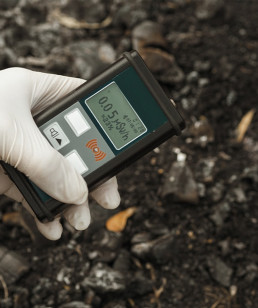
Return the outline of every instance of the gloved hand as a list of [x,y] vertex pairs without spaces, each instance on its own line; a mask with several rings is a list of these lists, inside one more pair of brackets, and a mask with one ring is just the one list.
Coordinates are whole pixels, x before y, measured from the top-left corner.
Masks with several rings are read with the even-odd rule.
[[[55,75],[36,72],[20,68],[11,68],[0,71],[0,159],[16,167],[31,179],[35,184],[52,197],[62,202],[72,204],[63,214],[69,223],[77,230],[83,230],[87,228],[90,222],[90,214],[88,204],[88,193],[87,186],[83,178],[65,158],[50,145],[40,132],[35,123],[32,116],[38,113],[83,83],[84,80]],[[116,178],[112,178],[94,191],[92,194],[93,198],[101,205],[106,208],[112,209],[118,206],[120,202],[120,197],[117,188],[117,183]],[[0,194],[4,194],[21,203],[33,214],[29,206],[17,188],[0,168]],[[56,218],[54,221],[43,224],[35,218],[38,228],[43,235],[52,240],[59,239],[62,233],[62,226],[60,222],[60,218]]]

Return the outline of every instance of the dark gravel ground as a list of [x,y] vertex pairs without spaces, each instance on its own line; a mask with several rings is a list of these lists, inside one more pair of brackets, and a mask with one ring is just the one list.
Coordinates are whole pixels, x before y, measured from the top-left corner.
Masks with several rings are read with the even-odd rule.
[[[257,202],[258,169],[257,112],[253,118],[242,141],[236,142],[236,129],[242,118],[248,111],[257,109],[258,59],[258,39],[257,17],[258,5],[257,1],[190,0],[136,1],[108,0],[71,1],[1,0],[0,5],[0,68],[20,66],[42,71],[80,77],[88,79],[114,61],[122,52],[135,48],[140,52],[168,95],[173,97],[186,121],[187,127],[181,137],[173,138],[138,161],[118,175],[122,200],[120,208],[114,211],[105,211],[91,201],[93,222],[86,232],[74,232],[67,223],[62,238],[55,243],[44,240],[39,234],[31,235],[33,228],[30,217],[16,203],[1,197],[0,230],[1,245],[0,254],[0,307],[34,307],[87,308],[162,307],[253,308],[258,307],[258,262],[257,245],[258,217]],[[130,207],[137,207],[137,211],[128,221],[125,229],[118,234],[105,229],[105,221],[116,212]],[[75,18],[68,24],[67,16]]]

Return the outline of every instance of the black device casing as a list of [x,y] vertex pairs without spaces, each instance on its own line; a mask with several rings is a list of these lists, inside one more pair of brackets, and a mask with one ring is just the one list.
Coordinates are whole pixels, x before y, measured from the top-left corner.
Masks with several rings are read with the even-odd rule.
[[[168,119],[168,122],[133,145],[104,165],[100,167],[84,178],[88,186],[89,190],[92,190],[105,181],[114,176],[120,171],[128,166],[133,162],[147,153],[169,138],[174,135],[180,135],[181,131],[185,126],[182,118],[171,101],[167,97],[164,92],[147,67],[145,63],[136,51],[131,51],[123,54],[121,58],[111,66],[97,76],[86,82],[50,107],[33,118],[39,127],[67,108],[71,105],[110,80],[114,76],[123,71],[130,66],[133,66],[136,71],[163,111]],[[1,160],[1,164],[6,172],[21,192],[26,200],[33,210],[39,220],[44,222],[53,220],[55,216],[63,211],[67,205],[56,200],[52,199],[44,203],[40,198],[31,183],[25,175]]]

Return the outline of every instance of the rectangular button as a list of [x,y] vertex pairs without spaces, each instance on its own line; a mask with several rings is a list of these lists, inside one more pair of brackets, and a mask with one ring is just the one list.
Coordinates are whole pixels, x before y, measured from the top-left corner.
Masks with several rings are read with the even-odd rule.
[[50,142],[53,147],[57,150],[59,150],[69,143],[70,143],[70,141],[60,126],[57,122],[54,122],[46,128],[43,131],[45,135]]
[[77,137],[78,137],[87,131],[91,128],[89,124],[84,117],[78,108],[76,108],[64,116],[66,120],[74,132]]
[[73,151],[69,153],[65,156],[67,159],[81,175],[88,171],[89,170],[88,168],[76,150],[73,150]]

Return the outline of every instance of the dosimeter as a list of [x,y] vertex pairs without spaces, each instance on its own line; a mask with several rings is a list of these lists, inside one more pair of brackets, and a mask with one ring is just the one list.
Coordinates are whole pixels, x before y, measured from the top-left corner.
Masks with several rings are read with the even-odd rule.
[[[147,67],[144,61],[136,51],[122,53],[122,57],[100,74],[88,81],[36,116],[34,120],[42,133],[51,145],[65,157],[84,178],[90,191],[116,174],[134,161],[159,145],[173,135],[179,135],[184,127],[184,122],[174,105],[164,92]],[[44,221],[52,221],[54,217],[62,212],[67,205],[52,198],[41,190],[23,174],[8,164],[1,162],[2,166],[21,192],[39,220]]]

